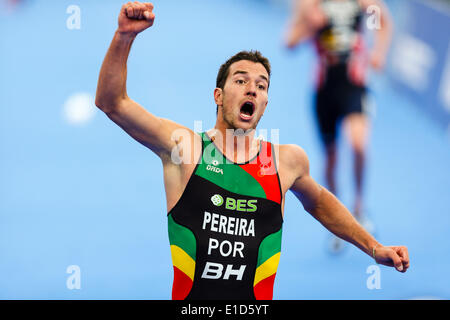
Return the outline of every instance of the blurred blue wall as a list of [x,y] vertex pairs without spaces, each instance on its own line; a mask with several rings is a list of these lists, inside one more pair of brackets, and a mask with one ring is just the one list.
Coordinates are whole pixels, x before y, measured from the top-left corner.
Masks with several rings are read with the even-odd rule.
[[441,1],[432,1],[412,0],[410,1],[390,1],[395,19],[395,33],[387,71],[393,83],[400,92],[405,93],[417,102],[418,107],[423,109],[438,123],[446,128],[450,128],[450,5]]

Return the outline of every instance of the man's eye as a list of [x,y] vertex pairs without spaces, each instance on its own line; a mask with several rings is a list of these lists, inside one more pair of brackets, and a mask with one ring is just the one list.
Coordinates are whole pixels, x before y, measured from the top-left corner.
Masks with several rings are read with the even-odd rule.
[[259,85],[258,88],[262,90],[265,90],[267,88],[263,85]]
[[239,79],[235,81],[237,82],[236,83],[240,84],[244,84],[244,80],[240,79]]

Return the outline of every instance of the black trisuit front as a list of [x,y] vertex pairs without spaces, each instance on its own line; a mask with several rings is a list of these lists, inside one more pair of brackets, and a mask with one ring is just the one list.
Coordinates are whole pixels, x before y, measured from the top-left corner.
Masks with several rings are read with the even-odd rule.
[[168,214],[168,225],[174,273],[172,299],[272,299],[273,287],[281,250],[282,218],[281,206],[282,196],[273,147],[269,142],[261,141],[258,155],[248,162],[240,164],[229,161],[219,150],[207,135],[202,133],[202,155],[179,201]]

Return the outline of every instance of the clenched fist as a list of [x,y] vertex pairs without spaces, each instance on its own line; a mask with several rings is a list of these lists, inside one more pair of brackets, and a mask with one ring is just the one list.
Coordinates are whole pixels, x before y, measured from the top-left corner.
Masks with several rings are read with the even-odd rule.
[[408,249],[404,246],[382,246],[380,247],[376,247],[373,251],[373,257],[377,263],[391,267],[395,267],[397,271],[404,273],[409,267],[409,256]]
[[123,33],[127,33],[135,35],[152,26],[156,15],[152,12],[153,8],[153,3],[144,3],[136,1],[134,2],[129,2],[122,6],[119,16],[118,23],[119,25],[118,32]]

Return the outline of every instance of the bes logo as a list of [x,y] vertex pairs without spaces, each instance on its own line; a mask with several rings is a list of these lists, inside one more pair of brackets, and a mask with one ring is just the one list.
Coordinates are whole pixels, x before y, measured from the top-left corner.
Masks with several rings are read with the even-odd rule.
[[211,199],[212,203],[216,206],[220,206],[222,205],[224,201],[223,197],[217,194],[211,197]]
[[251,200],[241,199],[237,199],[237,200],[227,196],[225,202],[224,200],[222,196],[218,194],[216,194],[211,197],[211,201],[214,205],[219,207],[223,205],[225,203],[225,208],[229,210],[233,210],[241,212],[255,212],[257,209],[257,200],[253,199]]

